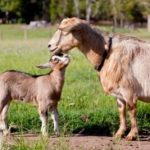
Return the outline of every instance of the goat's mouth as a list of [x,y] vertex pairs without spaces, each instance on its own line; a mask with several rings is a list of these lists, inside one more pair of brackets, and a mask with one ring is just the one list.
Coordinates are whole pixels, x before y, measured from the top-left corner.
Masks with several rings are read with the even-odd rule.
[[53,49],[48,50],[54,55],[56,55],[61,53],[61,49],[58,47],[57,47]]

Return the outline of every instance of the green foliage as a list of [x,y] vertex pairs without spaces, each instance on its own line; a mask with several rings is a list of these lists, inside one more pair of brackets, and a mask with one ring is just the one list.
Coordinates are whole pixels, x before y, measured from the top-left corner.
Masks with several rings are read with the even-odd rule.
[[124,14],[124,18],[127,18],[125,19],[131,22],[142,22],[144,18],[143,12],[145,11],[145,7],[141,4],[137,1],[139,0],[131,0],[133,1],[128,0],[124,0],[123,2],[122,0],[121,7],[122,13]]
[[22,1],[18,0],[0,0],[0,9],[3,11],[7,11],[14,12],[12,11],[17,12],[18,12],[20,6],[20,2]]
[[53,23],[53,21],[57,19],[55,18],[57,18],[59,14],[58,15],[57,7],[58,1],[54,0],[51,0],[50,9],[50,14],[51,20]]
[[[2,17],[1,16],[2,13],[10,12],[14,15],[17,15],[17,20],[23,22],[28,23],[32,20],[39,20],[43,19],[49,21],[53,23],[57,22],[63,18],[66,17],[78,16],[85,19],[87,14],[86,15],[86,10],[88,6],[86,4],[87,0],[83,1],[84,0],[44,0],[40,1],[36,0],[0,0],[0,18],[5,18],[6,19],[7,17],[2,15]],[[146,21],[146,17],[150,12],[150,0],[109,0],[101,0],[97,1],[97,0],[92,3],[91,8],[92,12],[91,15],[91,19],[95,20],[96,21],[103,20],[107,20],[112,21],[113,19],[111,18],[116,17],[118,23],[121,24],[120,22],[127,23],[141,22],[141,23]],[[77,9],[76,7],[75,2],[79,3],[78,4]],[[77,14],[77,10],[79,11],[79,14]],[[113,4],[112,5],[112,1],[115,3]]]
[[99,19],[106,20],[110,19],[111,14],[112,16],[111,12],[112,6],[111,8],[110,1],[106,0],[108,1],[104,0],[99,0],[101,1],[96,1],[96,3],[94,3],[92,10],[92,17],[96,19],[97,20],[101,20]]
[[48,138],[44,137],[46,138],[42,137],[35,142],[34,143],[30,143],[26,141],[24,137],[17,137],[19,138],[14,138],[15,142],[14,143],[16,144],[7,144],[7,143],[2,146],[1,150],[44,150],[48,149]]
[[150,14],[150,0],[144,0],[140,1],[142,0],[137,0],[137,4],[138,3],[141,8],[142,6],[142,10],[144,10],[140,12],[142,13],[144,17],[148,17],[146,16]]

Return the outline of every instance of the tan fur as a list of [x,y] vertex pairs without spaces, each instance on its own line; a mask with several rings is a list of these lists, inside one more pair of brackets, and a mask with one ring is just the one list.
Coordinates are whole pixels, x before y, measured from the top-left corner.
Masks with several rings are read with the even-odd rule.
[[69,31],[74,27],[78,25],[82,22],[83,23],[88,23],[86,21],[75,17],[71,18],[72,19],[68,18],[67,18],[63,20],[59,26],[59,29],[63,30],[68,32]]
[[[105,60],[104,64],[100,72],[98,72],[103,88],[105,92],[112,95],[116,97],[120,114],[120,126],[116,134],[116,138],[117,137],[123,136],[126,130],[126,114],[125,116],[126,108],[126,104],[129,108],[129,111],[131,123],[131,130],[127,137],[128,140],[132,140],[136,137],[138,132],[137,128],[136,117],[136,103],[137,99],[139,99],[146,102],[150,102],[150,87],[149,89],[150,81],[150,43],[146,42],[134,37],[119,35],[117,34],[112,36],[112,45]],[[88,25],[88,24],[77,18],[69,18],[64,20],[60,23],[60,27],[57,33],[56,37],[55,33],[49,43],[49,48],[51,52],[55,53],[62,52],[66,53],[74,47],[77,47],[87,58],[93,65],[94,67],[101,64],[103,56],[104,51],[109,47],[109,38],[108,34],[100,32],[99,33]],[[66,32],[66,34],[63,34],[58,42],[56,44],[56,40],[62,32]],[[76,41],[75,43],[72,41]]]

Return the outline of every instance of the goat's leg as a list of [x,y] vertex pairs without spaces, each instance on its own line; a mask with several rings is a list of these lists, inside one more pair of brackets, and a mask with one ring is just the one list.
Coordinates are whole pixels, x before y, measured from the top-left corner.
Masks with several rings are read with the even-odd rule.
[[6,116],[7,111],[9,106],[9,101],[6,97],[5,92],[4,94],[1,90],[0,97],[1,97],[0,104],[0,131],[4,132],[2,133],[5,134],[6,129],[7,131],[7,126],[5,122]]
[[138,130],[136,118],[136,103],[129,103],[128,105],[129,111],[129,115],[131,123],[131,129],[129,133],[130,134],[128,134],[126,139],[130,141],[136,139],[137,138]]
[[47,136],[48,136],[48,111],[47,110],[39,109],[40,121],[41,119],[42,124],[41,129],[42,135]]
[[5,129],[5,125],[3,123],[2,114],[4,107],[4,105],[0,99],[0,131],[4,132],[2,131]]
[[60,132],[59,134],[59,129],[58,124],[59,118],[58,111],[56,107],[54,107],[51,109],[51,113],[52,111],[51,117],[53,121],[54,127],[54,131],[57,136],[59,136]]
[[121,138],[125,133],[127,127],[126,126],[126,102],[125,101],[121,99],[117,99],[117,104],[119,112],[120,121],[120,125],[118,130],[115,135],[115,138]]
[[4,106],[2,112],[1,110],[0,119],[0,129],[3,130],[3,135],[5,136],[9,134],[9,133],[6,122],[6,117],[9,106],[9,103]]

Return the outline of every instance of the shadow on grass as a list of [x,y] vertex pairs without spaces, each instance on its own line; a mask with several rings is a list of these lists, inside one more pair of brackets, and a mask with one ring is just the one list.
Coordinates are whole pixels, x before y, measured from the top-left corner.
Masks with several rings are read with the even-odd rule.
[[150,141],[150,128],[148,129],[143,129],[139,131],[139,140],[142,141]]
[[[112,128],[111,130],[110,126],[102,126],[94,125],[90,126],[88,125],[83,128],[79,128],[73,131],[73,134],[75,134],[83,136],[104,136],[111,137],[115,134],[113,133],[112,132]],[[138,142],[138,140],[143,141],[150,141],[150,129],[146,128],[147,129],[143,129],[139,131],[139,135],[137,139]],[[127,135],[128,134],[130,130],[128,129],[125,135]],[[115,131],[117,131],[116,129]]]
[[73,131],[73,134],[79,134],[87,136],[112,136],[112,132],[110,128],[105,126],[93,125],[92,126],[86,125],[88,126],[84,126],[84,128],[78,128]]

